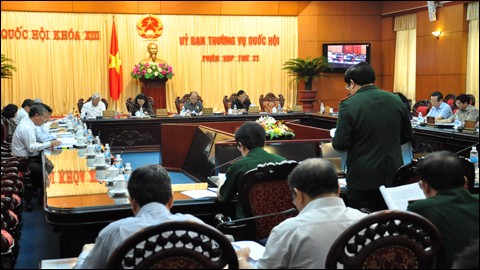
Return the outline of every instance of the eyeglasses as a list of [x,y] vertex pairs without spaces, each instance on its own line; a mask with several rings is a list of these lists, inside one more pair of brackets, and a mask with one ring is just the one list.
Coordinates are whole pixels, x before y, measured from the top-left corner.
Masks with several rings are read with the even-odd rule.
[[345,84],[345,89],[348,90],[350,90],[350,87],[348,83],[346,86]]

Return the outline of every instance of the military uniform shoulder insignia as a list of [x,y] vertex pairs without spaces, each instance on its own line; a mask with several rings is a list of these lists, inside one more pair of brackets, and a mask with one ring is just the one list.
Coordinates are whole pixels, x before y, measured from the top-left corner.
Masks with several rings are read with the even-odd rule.
[[342,102],[348,99],[354,95],[349,95],[351,94],[348,95],[344,98],[339,101]]

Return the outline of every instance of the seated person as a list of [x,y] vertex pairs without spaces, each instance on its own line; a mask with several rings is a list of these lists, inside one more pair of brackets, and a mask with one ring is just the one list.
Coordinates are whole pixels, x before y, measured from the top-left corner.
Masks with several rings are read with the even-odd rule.
[[469,97],[465,94],[461,94],[456,97],[456,99],[455,103],[458,108],[454,115],[451,116],[446,119],[438,120],[438,122],[443,122],[450,123],[454,122],[455,118],[455,116],[458,116],[458,118],[462,123],[466,120],[475,121],[476,123],[479,119],[479,113],[478,109],[473,106],[469,104]]
[[202,102],[198,100],[198,94],[195,90],[190,93],[189,100],[184,103],[185,112],[186,111],[188,111],[193,114],[200,114],[203,110],[203,106]]
[[17,122],[20,123],[21,120],[29,115],[30,107],[34,105],[35,102],[31,99],[25,99],[22,104],[21,107],[23,107],[18,110],[16,117]]
[[106,106],[105,105],[101,100],[101,95],[98,93],[93,93],[91,101],[85,103],[82,108],[81,111],[81,118],[95,118],[98,116],[102,116],[102,112],[106,110]]
[[131,108],[131,112],[132,116],[138,116],[137,114],[140,110],[141,107],[145,115],[150,115],[150,116],[154,115],[153,109],[150,104],[150,103],[147,102],[148,99],[145,94],[141,93],[135,97],[134,102]]
[[[240,182],[246,172],[257,167],[257,165],[269,162],[279,162],[287,159],[283,157],[269,153],[263,149],[265,145],[266,137],[265,129],[259,124],[255,122],[244,122],[235,133],[235,139],[238,145],[238,148],[241,153],[243,158],[235,162],[227,169],[225,182],[217,181],[218,189],[218,199],[221,201],[231,201],[233,197],[237,194]],[[245,216],[240,204],[237,204],[236,217],[241,218]]]
[[130,202],[134,216],[121,219],[111,223],[101,231],[95,241],[92,249],[85,248],[79,257],[75,268],[105,269],[109,258],[115,249],[119,246],[128,238],[145,227],[156,225],[169,221],[189,221],[204,224],[201,220],[189,214],[172,214],[170,210],[173,204],[173,196],[170,178],[167,171],[159,165],[148,165],[136,169],[132,173],[128,182],[128,189]]
[[51,115],[53,111],[50,106],[47,105],[43,103],[34,103],[40,105],[44,107],[47,111],[45,122],[40,126],[36,126],[36,138],[38,142],[47,142],[56,139],[57,137],[51,134],[50,133],[50,124],[53,122],[49,122],[50,118]]
[[427,199],[415,201],[408,206],[407,210],[420,214],[432,222],[439,231],[444,241],[444,245],[446,249],[446,254],[447,268],[451,267],[455,257],[464,250],[467,245],[472,241],[479,238],[479,195],[470,193],[465,187],[467,182],[461,161],[454,153],[445,151],[431,153],[425,158],[420,160],[417,165],[417,172],[422,179],[419,183]]
[[[351,224],[368,215],[358,210],[346,206],[343,200],[339,197],[340,191],[336,170],[332,162],[319,158],[310,158],[300,163],[290,174],[288,178],[288,183],[294,198],[293,202],[300,213],[297,216],[286,220],[273,228],[268,239],[263,256],[258,261],[254,268],[267,269],[325,269],[325,261],[330,248],[333,243]],[[248,268],[247,261],[241,258],[248,258],[249,249],[237,250],[240,268]]]
[[248,112],[251,103],[249,99],[247,99],[247,96],[244,90],[239,90],[237,94],[238,95],[237,99],[233,100],[231,104],[231,109],[233,110],[235,105],[238,111],[236,112],[241,113]]
[[6,135],[6,140],[7,142],[11,142],[13,135],[18,124],[16,117],[18,109],[18,106],[14,104],[9,104],[4,107],[4,108],[1,114],[2,114],[2,120],[6,122],[7,126]]
[[443,100],[443,95],[440,91],[436,91],[431,94],[430,100],[432,105],[432,107],[428,113],[427,116],[435,117],[436,120],[446,119],[450,117],[452,115],[452,111],[450,106],[446,103]]
[[399,92],[394,92],[401,100],[405,107],[410,119],[414,119],[413,118],[412,112],[410,107],[410,103],[406,96]]

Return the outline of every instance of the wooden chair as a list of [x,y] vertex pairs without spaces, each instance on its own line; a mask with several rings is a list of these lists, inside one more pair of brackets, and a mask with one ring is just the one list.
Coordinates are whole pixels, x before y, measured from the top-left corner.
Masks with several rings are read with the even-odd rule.
[[418,160],[412,160],[412,162],[404,165],[399,168],[394,175],[393,186],[399,186],[413,183],[417,182],[421,180],[419,175],[418,175],[416,171],[416,167]]
[[[80,114],[81,112],[81,110],[84,104],[84,103],[88,102],[92,100],[92,97],[89,97],[85,102],[83,98],[80,98],[77,103],[78,111]],[[106,99],[105,98],[101,98],[101,100],[105,105],[106,111],[108,108],[108,103]]]
[[471,94],[467,94],[467,96],[469,99],[469,105],[475,106],[476,101],[475,96]]
[[232,102],[238,98],[238,94],[237,93],[233,93],[229,98],[226,94],[223,98],[223,103],[226,114],[231,107]]
[[325,269],[366,269],[428,269],[445,267],[445,250],[441,236],[437,228],[425,218],[413,212],[386,210],[382,210],[371,214],[354,223],[342,233],[332,245],[326,259]]
[[[182,109],[184,103],[188,101],[190,96],[190,93],[186,93],[180,100],[180,97],[177,96],[175,99],[175,104],[177,111],[177,113],[180,113]],[[198,101],[201,101],[203,104],[203,101],[199,94],[198,96]]]
[[129,238],[111,254],[107,263],[107,269],[119,269],[132,268],[145,269],[149,268],[164,269],[221,269],[228,265],[228,269],[238,269],[238,260],[235,252],[230,242],[222,233],[215,229],[206,225],[187,221],[181,222],[173,221],[163,223],[159,225],[148,227],[140,231]]
[[268,93],[264,96],[265,95],[260,95],[259,101],[260,107],[262,112],[271,112],[273,107],[277,108],[279,103],[283,109],[285,100],[283,95],[281,94],[278,95],[278,99],[273,93]]
[[420,100],[414,104],[413,109],[414,116],[418,116],[418,113],[421,112],[424,118],[426,116],[431,108],[431,104],[429,100]]
[[453,110],[454,105],[455,107],[455,102],[456,96],[453,94],[450,94],[446,95],[444,100],[452,109]]
[[[288,175],[299,163],[295,161],[291,160],[277,163],[269,163],[258,165],[257,168],[249,171],[245,174],[240,184],[239,191],[239,202],[243,209],[245,217],[252,217],[280,212],[295,208],[291,191],[288,185],[287,180]],[[238,228],[240,224],[231,223],[230,225],[226,225],[224,229],[235,236],[236,239],[257,241],[268,238],[270,233],[273,228],[284,220],[294,215],[292,214],[287,214],[283,215],[277,215],[255,219],[246,222],[244,227],[236,233],[233,229]]]

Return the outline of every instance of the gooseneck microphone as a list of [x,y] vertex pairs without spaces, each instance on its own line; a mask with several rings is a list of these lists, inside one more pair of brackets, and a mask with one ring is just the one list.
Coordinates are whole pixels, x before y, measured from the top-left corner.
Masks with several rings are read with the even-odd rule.
[[297,209],[293,208],[290,208],[290,209],[279,212],[262,215],[244,218],[239,219],[235,220],[230,220],[224,221],[225,218],[223,214],[216,214],[214,218],[217,222],[221,222],[216,226],[217,229],[225,225],[234,225],[237,223],[245,222],[246,221],[264,218],[272,216],[284,215],[288,215],[297,213]]
[[236,161],[243,158],[243,156],[242,156],[235,158],[226,162],[211,169],[211,170],[208,175],[209,176],[213,175],[212,174],[215,170],[220,168],[226,165],[231,164]]

